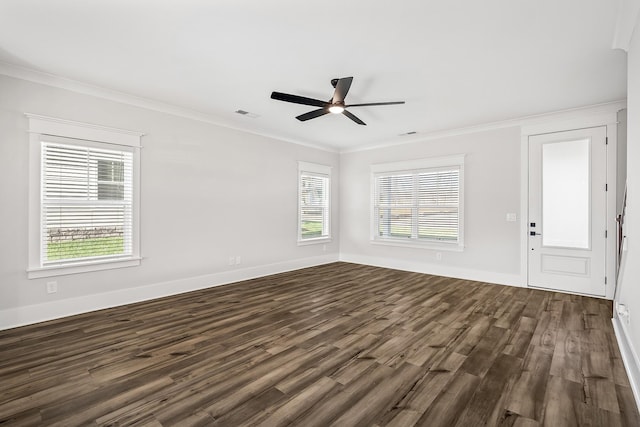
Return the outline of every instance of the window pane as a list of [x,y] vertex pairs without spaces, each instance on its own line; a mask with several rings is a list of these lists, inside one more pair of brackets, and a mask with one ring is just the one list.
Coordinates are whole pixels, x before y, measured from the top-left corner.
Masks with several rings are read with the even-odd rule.
[[458,210],[454,208],[448,211],[442,210],[436,210],[425,208],[419,209],[418,228],[418,237],[423,238],[450,241],[457,241],[458,235]]
[[300,176],[299,213],[300,222],[299,227],[299,239],[314,239],[329,236],[329,220],[328,216],[329,196],[329,176],[313,173],[301,172]]
[[131,247],[125,247],[125,233],[130,235],[131,231],[127,224],[127,217],[130,213],[130,209],[120,206],[49,206],[44,206],[43,218],[44,232],[44,262],[73,259],[77,259],[101,256],[130,254]]
[[410,238],[412,235],[412,208],[380,208],[378,214],[378,232],[380,237],[399,237]]
[[303,208],[301,211],[301,230],[302,238],[309,238],[320,237],[323,235],[324,209],[320,208]]
[[439,170],[431,172],[423,172],[418,175],[418,202],[420,207],[418,211],[418,238],[432,239],[446,241],[457,241],[459,225],[458,215],[459,193],[459,170]]
[[125,178],[131,174],[132,157],[131,153],[111,150],[105,150],[61,144],[45,143],[43,147],[43,163],[44,199],[120,200],[125,198],[126,185]]
[[323,206],[325,202],[326,186],[327,179],[322,177],[314,176],[309,176],[303,175],[301,178],[301,198],[302,196],[301,204],[304,206]]
[[590,248],[590,142],[587,138],[583,140],[548,143],[542,146],[542,241],[544,246],[576,248],[585,249]]

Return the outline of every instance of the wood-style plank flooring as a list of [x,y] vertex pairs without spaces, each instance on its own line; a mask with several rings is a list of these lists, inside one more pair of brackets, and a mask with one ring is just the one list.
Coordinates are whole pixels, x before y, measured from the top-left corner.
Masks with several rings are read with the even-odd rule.
[[0,332],[0,425],[86,426],[90,425],[135,426],[331,426],[640,426],[639,417],[610,322],[612,307],[610,301],[536,290],[495,285],[345,263],[330,264]]

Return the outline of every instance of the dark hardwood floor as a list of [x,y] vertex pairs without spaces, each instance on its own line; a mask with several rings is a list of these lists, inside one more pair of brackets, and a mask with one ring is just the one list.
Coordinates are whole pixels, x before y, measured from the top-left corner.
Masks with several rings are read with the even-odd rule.
[[611,325],[611,302],[599,299],[453,279],[344,263],[336,263],[0,332],[0,425],[84,426],[91,425],[130,426],[200,425],[205,426],[330,426],[639,426],[640,421]]

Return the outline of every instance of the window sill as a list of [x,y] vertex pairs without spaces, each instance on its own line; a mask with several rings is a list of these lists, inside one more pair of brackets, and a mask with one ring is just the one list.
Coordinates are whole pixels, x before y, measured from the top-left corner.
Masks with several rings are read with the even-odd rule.
[[332,241],[332,237],[323,237],[319,238],[310,239],[302,240],[298,240],[297,245],[300,246],[304,246],[318,244],[324,244],[329,243]]
[[405,247],[421,249],[428,249],[444,251],[459,252],[464,251],[464,245],[456,243],[442,243],[431,241],[427,242],[413,241],[408,241],[397,239],[370,239],[371,244],[377,245],[388,246]]
[[134,258],[116,259],[80,262],[42,267],[38,267],[27,270],[27,275],[28,279],[40,278],[65,275],[90,272],[112,269],[116,269],[137,266],[141,264],[141,257],[132,257]]

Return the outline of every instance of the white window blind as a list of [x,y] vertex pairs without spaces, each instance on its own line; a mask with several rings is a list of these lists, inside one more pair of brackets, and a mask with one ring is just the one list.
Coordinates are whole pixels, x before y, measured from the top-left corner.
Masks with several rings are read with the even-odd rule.
[[[330,180],[329,168],[318,165],[314,165],[306,164],[301,162],[299,173],[299,241],[309,241],[315,239],[326,239],[330,237],[329,220],[330,213],[329,206]],[[320,173],[315,170],[326,168],[326,173]]]
[[457,242],[459,233],[459,169],[419,173],[417,177],[418,197],[418,238],[422,238]]
[[133,148],[120,146],[70,140],[66,143],[42,141],[41,154],[41,252],[42,265],[47,266],[80,261],[127,257],[132,257]]
[[449,166],[441,166],[429,168],[374,173],[374,204],[373,208],[374,226],[374,240],[414,243],[461,244],[462,240],[461,215],[461,178],[462,164],[456,164]]

